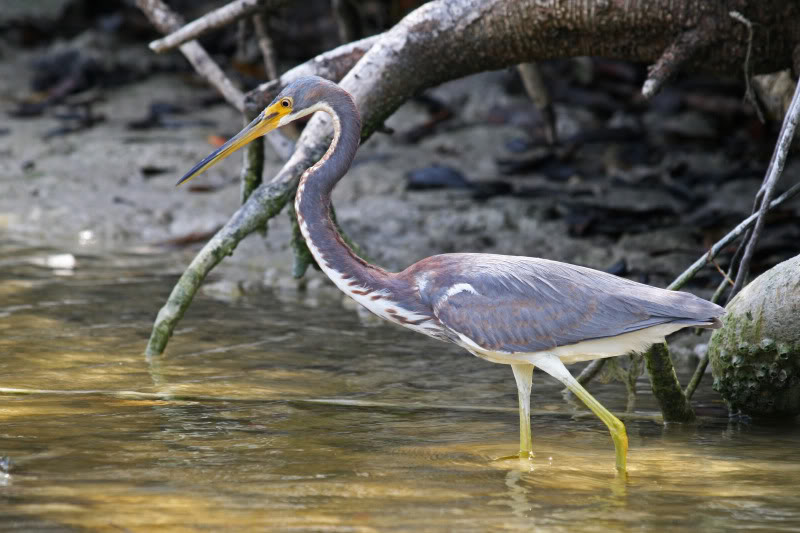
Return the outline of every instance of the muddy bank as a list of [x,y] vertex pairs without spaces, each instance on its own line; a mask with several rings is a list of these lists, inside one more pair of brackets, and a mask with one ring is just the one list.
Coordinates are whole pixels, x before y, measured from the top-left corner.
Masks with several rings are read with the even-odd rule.
[[[538,256],[605,269],[656,285],[665,286],[732,225],[748,215],[771,153],[774,131],[757,120],[731,91],[735,81],[699,79],[666,91],[652,106],[639,102],[627,88],[636,86],[638,66],[619,72],[595,74],[594,84],[585,87],[562,61],[545,67],[554,89],[560,147],[551,151],[541,141],[541,122],[512,71],[486,73],[430,90],[425,99],[409,102],[386,122],[394,135],[377,134],[362,146],[352,169],[333,194],[340,224],[378,264],[398,270],[425,256],[444,252],[465,251]],[[103,88],[91,111],[103,119],[80,131],[55,135],[69,106],[53,106],[37,117],[4,116],[0,139],[0,230],[15,239],[54,245],[78,256],[105,253],[164,253],[173,272],[180,272],[200,245],[239,206],[238,157],[232,157],[181,189],[173,187],[177,177],[214,148],[209,136],[230,136],[241,128],[242,118],[187,73],[162,71],[115,87]],[[283,215],[270,222],[268,235],[248,237],[217,273],[226,279],[292,287],[289,219]],[[794,202],[774,217],[756,260],[755,273],[800,252],[800,209]],[[30,95],[31,64],[48,51],[5,48],[0,66],[0,107],[6,114]],[[408,187],[409,174],[440,167],[472,186],[430,189],[423,172],[421,191]],[[131,126],[147,117],[155,103],[182,109],[168,123],[142,129]],[[709,267],[688,288],[706,296],[722,277]],[[798,163],[789,161],[781,190],[800,179]],[[267,146],[265,178],[271,177],[282,163]],[[431,101],[448,109],[448,120],[434,122]],[[328,285],[319,272],[308,273],[313,287]],[[708,102],[740,102],[728,109]]]

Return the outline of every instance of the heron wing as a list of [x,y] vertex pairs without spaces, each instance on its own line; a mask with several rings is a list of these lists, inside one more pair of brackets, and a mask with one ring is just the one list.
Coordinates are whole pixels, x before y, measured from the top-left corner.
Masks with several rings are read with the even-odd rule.
[[721,307],[687,293],[658,289],[599,271],[558,262],[532,258],[483,254],[447,254],[430,258],[427,265],[421,263],[416,275],[422,300],[432,307],[434,315],[456,339],[461,334],[485,350],[513,353],[542,351],[589,340],[615,336],[666,323],[707,326],[715,326],[724,311]]

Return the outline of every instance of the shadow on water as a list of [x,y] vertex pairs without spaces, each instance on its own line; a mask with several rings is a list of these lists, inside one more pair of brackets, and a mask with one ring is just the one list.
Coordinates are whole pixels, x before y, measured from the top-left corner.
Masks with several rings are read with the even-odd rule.
[[[651,531],[724,531],[740,527],[752,531],[793,531],[800,527],[800,429],[795,425],[772,427],[737,425],[720,416],[689,427],[664,427],[654,419],[652,398],[642,397],[638,414],[627,421],[630,438],[629,479],[615,476],[613,446],[602,423],[562,400],[556,383],[538,372],[534,379],[534,460],[495,460],[516,450],[518,433],[514,380],[508,368],[478,360],[455,348],[390,326],[362,322],[356,313],[343,310],[338,297],[307,299],[301,294],[257,291],[235,305],[198,297],[173,338],[167,356],[148,363],[142,354],[153,315],[168,293],[175,278],[151,275],[164,269],[156,256],[79,257],[76,268],[57,273],[44,259],[54,250],[23,248],[0,242],[0,455],[10,458],[10,467],[0,460],[0,528],[33,531],[267,530],[350,531],[422,530]],[[616,411],[623,409],[624,393],[615,385],[592,385],[602,402]],[[703,389],[697,398],[709,411],[725,414],[712,392]]]

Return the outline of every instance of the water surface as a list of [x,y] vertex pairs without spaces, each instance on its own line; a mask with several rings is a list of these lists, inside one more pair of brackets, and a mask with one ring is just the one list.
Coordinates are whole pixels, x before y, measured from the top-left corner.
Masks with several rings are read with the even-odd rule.
[[[0,459],[0,529],[27,531],[516,531],[569,532],[610,531],[797,531],[800,527],[800,428],[795,424],[760,426],[728,422],[722,405],[706,385],[695,398],[705,416],[698,425],[665,428],[650,416],[657,412],[643,379],[636,417],[627,420],[630,443],[628,480],[615,476],[613,445],[603,424],[578,406],[564,401],[554,380],[537,372],[534,377],[533,427],[536,456],[532,461],[498,460],[518,447],[516,392],[510,369],[474,358],[454,347],[360,317],[335,297],[257,290],[234,304],[199,296],[180,325],[165,357],[149,362],[142,355],[152,320],[174,282],[156,256],[78,257],[75,268],[60,270],[46,260],[59,250],[34,249],[0,241],[0,455],[11,459],[7,474]],[[611,410],[624,411],[624,388],[618,384],[592,384],[591,389]]]

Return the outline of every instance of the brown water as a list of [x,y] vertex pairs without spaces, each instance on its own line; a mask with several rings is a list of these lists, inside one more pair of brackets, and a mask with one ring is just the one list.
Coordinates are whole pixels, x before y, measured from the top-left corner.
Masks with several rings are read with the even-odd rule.
[[[175,279],[152,275],[164,269],[153,256],[78,257],[75,270],[58,271],[40,264],[53,250],[22,248],[0,241],[0,454],[12,462],[6,474],[0,459],[0,529],[24,531],[544,531],[800,531],[800,426],[757,426],[732,423],[708,386],[696,398],[705,416],[699,425],[666,428],[644,415],[627,421],[630,443],[628,481],[615,476],[613,446],[604,425],[574,405],[564,402],[554,381],[537,372],[534,377],[533,424],[535,457],[532,461],[494,459],[514,453],[519,443],[514,380],[510,369],[476,359],[458,349],[391,326],[361,321],[356,313],[342,309],[339,298],[318,298],[293,292],[257,291],[234,305],[199,296],[171,342],[166,357],[148,363],[142,353],[153,317]],[[622,385],[591,385],[604,405],[619,412],[624,406]],[[655,414],[646,381],[640,382],[639,415]]]

